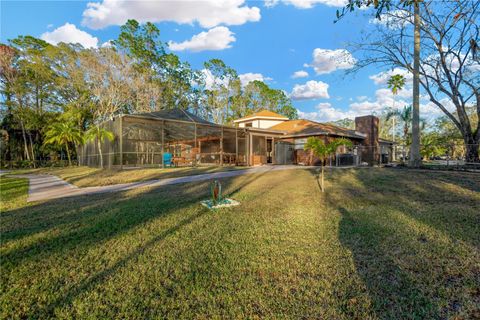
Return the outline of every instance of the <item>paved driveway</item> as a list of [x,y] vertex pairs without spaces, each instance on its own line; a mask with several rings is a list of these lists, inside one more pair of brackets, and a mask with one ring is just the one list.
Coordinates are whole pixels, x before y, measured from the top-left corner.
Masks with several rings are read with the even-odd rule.
[[84,195],[123,191],[143,187],[155,187],[174,184],[201,181],[238,176],[248,174],[261,173],[280,170],[303,169],[307,167],[288,165],[279,165],[277,166],[264,166],[251,168],[247,169],[212,173],[180,177],[176,178],[169,178],[129,183],[104,186],[80,188],[69,183],[56,176],[50,175],[31,174],[21,175],[15,175],[15,177],[25,178],[29,179],[29,187],[28,202],[45,200],[75,196]]

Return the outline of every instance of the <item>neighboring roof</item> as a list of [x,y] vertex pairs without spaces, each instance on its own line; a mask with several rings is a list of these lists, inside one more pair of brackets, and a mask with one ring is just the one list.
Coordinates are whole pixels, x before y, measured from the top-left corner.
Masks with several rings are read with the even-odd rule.
[[152,112],[140,113],[136,114],[128,115],[127,116],[139,117],[157,119],[168,120],[177,120],[203,124],[215,125],[214,123],[210,122],[183,109],[176,108],[174,109],[164,110]]
[[269,128],[271,130],[276,130],[285,132],[289,136],[300,136],[317,135],[324,134],[363,139],[366,137],[362,134],[349,129],[336,126],[329,124],[320,123],[309,120],[301,119],[297,120],[292,120],[281,123],[276,125]]
[[269,119],[277,119],[288,120],[288,117],[286,117],[277,113],[271,111],[265,110],[263,110],[258,112],[242,118],[234,120],[234,122],[239,122],[244,121],[250,119],[258,118]]
[[378,139],[379,143],[382,143],[395,144],[396,142],[389,140],[381,138]]

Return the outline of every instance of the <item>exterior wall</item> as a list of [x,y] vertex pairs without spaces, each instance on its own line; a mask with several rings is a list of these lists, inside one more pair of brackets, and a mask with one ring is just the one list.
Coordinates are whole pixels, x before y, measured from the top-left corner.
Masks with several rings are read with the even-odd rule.
[[272,120],[262,119],[257,121],[258,127],[258,128],[267,129],[273,126],[284,122],[286,120]]
[[[288,138],[280,139],[280,141],[288,142],[294,144],[294,164],[305,165],[312,165],[316,166],[321,165],[321,161],[316,157],[308,151],[303,150],[303,144],[301,144],[302,141],[307,139],[309,136],[308,137],[294,138]],[[334,136],[327,136],[324,135],[320,136],[315,136],[316,138],[320,138],[326,143],[328,143],[339,137]],[[353,146],[357,146],[362,144],[361,139],[349,139],[353,142]],[[332,155],[331,160],[331,165],[335,165],[336,161],[336,157]],[[340,148],[339,153],[345,152],[347,151]],[[328,159],[326,165],[330,164]]]
[[361,133],[366,134],[366,137],[363,142],[362,154],[361,155],[362,161],[366,162],[370,165],[378,164],[380,160],[379,132],[379,119],[374,116],[365,116],[361,117],[355,117],[355,130]]
[[281,123],[288,120],[283,120],[263,119],[254,119],[252,120],[247,120],[243,122],[238,122],[238,126],[242,128],[246,127],[246,123],[247,124],[251,123],[253,128],[267,129],[273,126]]

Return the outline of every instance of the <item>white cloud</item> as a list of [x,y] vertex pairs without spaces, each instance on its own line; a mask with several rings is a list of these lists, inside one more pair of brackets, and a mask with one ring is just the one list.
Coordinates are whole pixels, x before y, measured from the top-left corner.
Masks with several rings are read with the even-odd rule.
[[222,85],[227,85],[227,80],[225,79],[221,79],[217,78],[212,74],[210,70],[206,69],[202,69],[201,71],[203,74],[205,82],[205,85],[206,89],[210,89],[209,90],[213,88],[215,84]]
[[282,2],[289,5],[292,5],[297,8],[302,9],[309,9],[313,7],[317,4],[321,4],[332,7],[343,7],[347,4],[348,0],[281,0],[283,1],[277,0],[266,0],[265,2],[265,6],[269,7],[273,7],[274,6],[280,2]]
[[353,111],[349,110],[345,111],[334,107],[329,103],[320,103],[315,107],[316,111],[310,112],[304,112],[297,110],[300,118],[307,119],[319,122],[327,122],[334,121],[346,118],[350,118],[352,119],[357,115]]
[[257,7],[250,7],[244,4],[244,0],[238,0],[222,1],[214,0],[192,1],[155,1],[103,0],[103,2],[89,2],[83,14],[83,19],[82,24],[94,29],[100,29],[112,25],[122,25],[129,19],[134,19],[142,23],[149,21],[154,23],[165,21],[169,21],[184,24],[192,24],[197,21],[202,27],[211,28],[221,24],[230,25],[241,25],[247,22],[260,20],[260,9]]
[[297,100],[317,99],[320,98],[329,98],[328,89],[329,85],[321,81],[317,81],[311,80],[302,85],[295,85],[290,96],[292,99]]
[[291,76],[293,79],[300,78],[308,77],[309,76],[308,72],[307,72],[303,70],[299,70],[299,71],[294,72],[292,76]]
[[220,27],[216,27],[204,32],[195,35],[189,40],[179,43],[171,41],[168,43],[170,49],[174,51],[182,51],[187,50],[195,52],[210,50],[214,50],[214,51],[226,49],[231,47],[231,43],[236,41],[234,33],[230,31],[227,27],[221,26]]
[[[215,84],[220,85],[224,85],[224,86],[228,84],[228,80],[226,79],[221,79],[214,77],[214,75],[207,69],[202,69],[202,72],[204,76],[205,82],[205,86],[208,90],[213,88]],[[272,80],[272,78],[268,77],[265,76],[260,73],[246,73],[238,75],[238,76],[241,82],[242,86],[244,86],[248,84],[248,83],[256,80],[264,82]]]
[[65,23],[62,27],[57,28],[50,32],[46,32],[41,35],[40,38],[50,43],[55,45],[61,42],[68,43],[80,43],[83,47],[88,48],[96,48],[98,44],[98,38],[94,37],[88,33],[84,31],[77,29],[75,25],[69,23]]
[[256,80],[264,82],[272,80],[272,78],[268,77],[266,77],[263,75],[259,73],[244,73],[246,74],[241,74],[240,73],[239,78],[243,86],[247,85],[248,83]]
[[384,26],[390,29],[398,29],[404,26],[408,23],[413,24],[413,14],[407,10],[403,10],[399,9],[400,10],[396,10],[388,11],[380,15],[380,19],[376,18],[373,18],[369,20],[370,23],[379,25]]
[[105,42],[100,46],[103,48],[108,48],[113,47],[113,40],[111,39]]
[[379,73],[373,75],[369,77],[376,85],[387,85],[389,79],[394,75],[401,75],[405,77],[406,83],[407,85],[411,85],[411,84],[413,80],[413,76],[408,70],[401,68],[394,68],[393,70],[383,71]]
[[313,67],[317,75],[322,74],[327,74],[335,71],[341,69],[349,69],[353,67],[356,63],[356,59],[352,56],[350,52],[344,49],[333,50],[316,48],[313,52],[313,60],[310,65],[306,64],[303,66],[309,67]]

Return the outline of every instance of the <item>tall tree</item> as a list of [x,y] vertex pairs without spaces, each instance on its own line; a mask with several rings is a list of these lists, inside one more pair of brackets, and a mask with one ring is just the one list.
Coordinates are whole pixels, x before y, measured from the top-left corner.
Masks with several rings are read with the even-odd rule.
[[232,93],[231,89],[235,84],[238,79],[238,75],[236,71],[227,65],[220,59],[212,59],[205,62],[204,65],[206,76],[206,99],[208,111],[214,123],[225,124],[229,116]]
[[[417,5],[421,8],[419,16],[422,35],[422,49],[419,59],[419,75],[418,80],[432,104],[438,107],[455,125],[462,135],[466,148],[466,160],[470,162],[479,162],[480,126],[476,123],[472,123],[467,115],[467,109],[469,105],[476,105],[477,114],[480,114],[480,78],[478,74],[480,63],[475,53],[480,31],[479,23],[480,3],[475,1],[462,0],[445,2],[423,1]],[[412,62],[416,56],[411,39],[411,31],[415,18],[409,10],[396,6],[395,9],[383,14],[383,23],[378,23],[375,31],[367,36],[362,42],[358,44],[358,49],[364,54],[365,58],[359,62],[358,67],[374,64],[384,65],[390,67],[401,67],[414,74],[416,70]]]
[[[399,74],[395,74],[389,78],[388,83],[387,81],[388,88],[390,88],[393,95],[393,104],[392,109],[395,110],[395,98],[398,93],[398,91],[402,89],[405,85],[405,78],[403,75]],[[395,143],[395,132],[396,128],[395,121],[395,116],[393,116],[392,119],[392,139]]]
[[413,115],[412,119],[413,135],[413,144],[411,149],[410,166],[417,167],[421,164],[420,147],[420,132],[419,128],[420,118],[419,110],[420,102],[419,77],[420,65],[420,27],[421,23],[420,14],[420,3],[424,0],[398,0],[398,2],[394,0],[348,0],[347,4],[341,11],[337,10],[337,19],[339,19],[345,15],[348,11],[353,11],[357,8],[361,9],[363,7],[374,7],[375,11],[375,15],[377,19],[381,20],[383,13],[389,11],[392,7],[413,8],[414,14],[413,25],[414,23],[414,47],[413,68],[408,69],[413,73]]
[[191,103],[193,88],[192,83],[198,78],[198,73],[193,71],[188,63],[182,62],[176,54],[166,52],[166,46],[160,39],[160,31],[154,24],[149,22],[142,24],[134,20],[128,20],[121,28],[121,32],[117,40],[113,41],[114,46],[121,52],[131,58],[136,72],[143,78],[143,82],[149,86],[148,90],[143,90],[141,97],[143,101],[137,101],[137,105],[145,111],[149,111],[173,108],[178,107],[186,109]]

